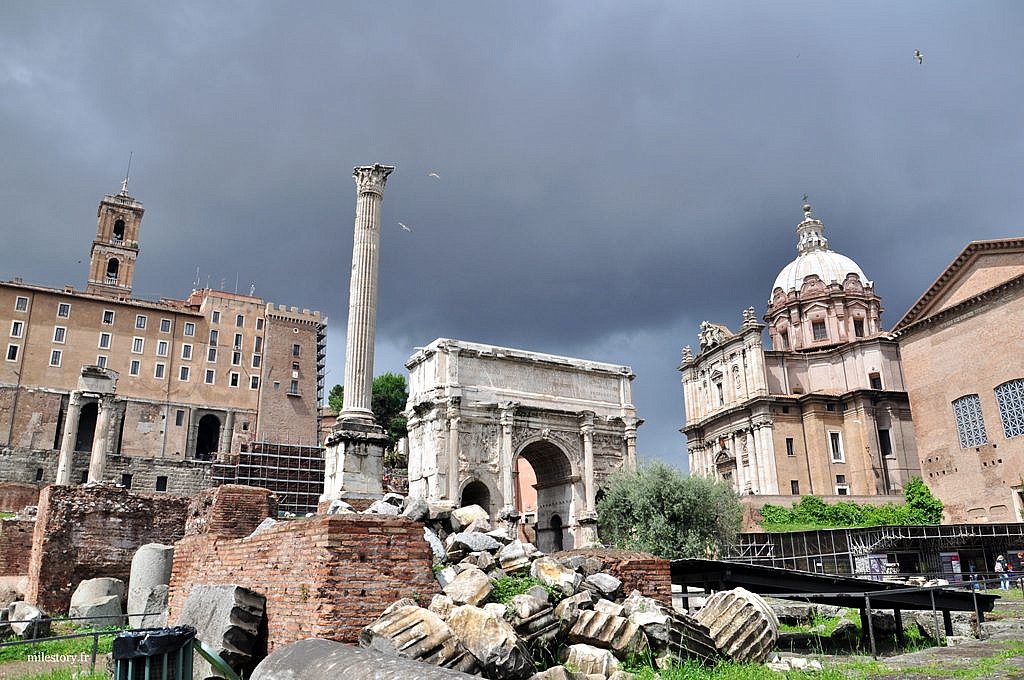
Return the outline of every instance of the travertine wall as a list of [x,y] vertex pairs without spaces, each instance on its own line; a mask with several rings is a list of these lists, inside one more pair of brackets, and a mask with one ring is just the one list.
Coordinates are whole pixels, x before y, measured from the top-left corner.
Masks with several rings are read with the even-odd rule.
[[397,517],[325,515],[282,522],[254,536],[231,540],[215,533],[188,536],[177,543],[171,584],[170,621],[175,622],[193,584],[238,584],[266,596],[269,651],[306,637],[321,637],[354,644],[362,627],[376,619],[387,605],[403,597],[413,597],[425,605],[440,590],[433,573],[431,551],[423,536],[423,525]]
[[140,495],[113,486],[93,485],[88,487],[68,486],[48,486],[41,493],[33,540],[26,599],[53,614],[66,613],[73,591],[82,580],[99,577],[112,577],[128,581],[131,559],[138,547],[151,542],[171,544],[183,536],[188,499],[161,495]]
[[[157,477],[167,477],[167,495],[191,496],[213,485],[210,462],[153,459],[130,456],[109,455],[104,474],[105,481],[120,484],[125,474],[131,475],[132,491],[147,492],[156,492]],[[52,483],[56,476],[58,452],[53,450],[0,449],[0,479],[23,484],[30,484],[39,488]],[[89,452],[76,452],[73,459],[71,479],[75,484],[81,482],[89,464]],[[23,507],[4,507],[2,494],[0,496],[0,510],[19,510]]]
[[0,576],[11,576],[28,574],[35,520],[9,518],[0,520]]

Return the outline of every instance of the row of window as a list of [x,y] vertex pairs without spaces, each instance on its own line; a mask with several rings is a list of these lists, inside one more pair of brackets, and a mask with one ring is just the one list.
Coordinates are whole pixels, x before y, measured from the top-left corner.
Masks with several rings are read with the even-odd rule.
[[[812,335],[814,341],[823,341],[828,339],[827,327],[825,321],[812,321]],[[855,337],[865,337],[864,321],[861,319],[853,319]],[[784,331],[779,334],[781,349],[787,350],[790,348],[788,334]]]
[[[835,495],[849,495],[849,487],[845,475],[836,475]],[[791,480],[791,495],[800,495],[800,489],[799,480]]]
[[[71,303],[59,303],[57,307],[57,317],[66,319],[70,318],[71,310]],[[17,296],[15,302],[15,311],[24,312],[28,311],[29,298],[24,296]],[[105,325],[113,325],[116,317],[115,310],[102,310],[101,321]],[[146,329],[148,322],[148,315],[136,314],[135,327],[139,329]],[[168,318],[160,318],[160,332],[171,333],[172,320]],[[184,329],[186,336],[193,336],[195,332],[195,322],[186,322]],[[235,322],[235,326],[242,329],[245,324],[245,315],[237,314]],[[264,326],[264,319],[261,317],[256,319],[256,331],[262,331]],[[220,323],[220,311],[214,310],[211,317],[213,323]]]
[[[952,403],[954,417],[961,448],[977,447],[989,442],[981,406],[979,394],[969,394],[956,399]],[[1003,428],[1004,437],[1011,438],[1024,435],[1024,377],[1001,384],[995,388],[994,392]]]

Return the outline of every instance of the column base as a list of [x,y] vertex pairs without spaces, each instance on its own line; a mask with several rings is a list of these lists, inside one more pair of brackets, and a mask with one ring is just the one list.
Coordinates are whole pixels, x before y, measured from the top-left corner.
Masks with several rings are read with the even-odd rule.
[[603,547],[598,535],[598,521],[596,512],[589,511],[585,511],[577,517],[574,535],[574,549]]
[[368,422],[360,418],[351,419],[346,417],[340,420],[325,440],[325,484],[321,502],[347,498],[345,494],[382,496],[383,455],[389,441],[383,430],[372,421]]

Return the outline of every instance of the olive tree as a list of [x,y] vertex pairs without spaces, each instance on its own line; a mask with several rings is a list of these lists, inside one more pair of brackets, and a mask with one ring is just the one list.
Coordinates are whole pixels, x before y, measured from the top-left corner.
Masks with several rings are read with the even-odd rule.
[[684,476],[677,470],[657,460],[632,470],[621,470],[611,476],[597,508],[601,539],[619,548],[648,552],[665,558],[702,557],[718,556],[722,548],[734,542],[742,521],[742,508],[738,497],[729,483],[698,476]]

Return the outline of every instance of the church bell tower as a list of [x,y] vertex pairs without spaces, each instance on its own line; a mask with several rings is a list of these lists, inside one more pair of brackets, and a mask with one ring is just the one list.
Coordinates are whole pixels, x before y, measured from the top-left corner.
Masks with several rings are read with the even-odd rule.
[[121,191],[115,195],[105,195],[99,205],[97,216],[98,220],[96,239],[92,243],[90,268],[86,292],[120,298],[130,297],[132,290],[134,270],[139,248],[138,242],[140,225],[144,212],[144,206],[128,194],[128,176],[123,181]]

